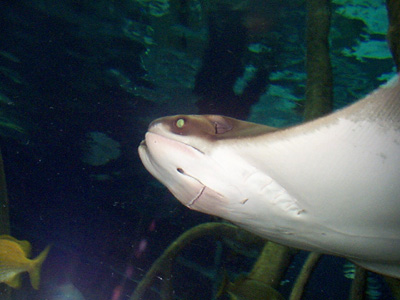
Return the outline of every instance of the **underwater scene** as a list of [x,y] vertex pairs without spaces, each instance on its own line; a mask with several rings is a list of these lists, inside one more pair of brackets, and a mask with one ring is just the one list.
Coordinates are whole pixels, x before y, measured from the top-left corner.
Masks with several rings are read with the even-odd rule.
[[0,14],[0,300],[265,300],[269,299],[338,300],[383,300],[400,299],[400,142],[400,82],[397,75],[400,69],[400,0],[2,0]]

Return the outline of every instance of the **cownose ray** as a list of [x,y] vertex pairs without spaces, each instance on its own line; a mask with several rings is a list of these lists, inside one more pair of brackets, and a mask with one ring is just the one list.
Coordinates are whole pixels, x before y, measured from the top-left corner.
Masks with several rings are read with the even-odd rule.
[[275,242],[297,248],[345,257],[366,268],[387,275],[400,278],[400,83],[397,79],[348,107],[313,121],[284,129],[279,129],[216,115],[182,115],[160,118],[151,123],[143,141],[139,147],[139,155],[146,169],[170,190],[177,199],[189,208],[226,219],[252,232]]

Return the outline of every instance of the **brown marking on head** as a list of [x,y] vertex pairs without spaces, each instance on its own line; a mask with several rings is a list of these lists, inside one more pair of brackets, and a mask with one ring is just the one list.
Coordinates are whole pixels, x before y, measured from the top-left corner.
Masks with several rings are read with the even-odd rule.
[[212,140],[235,139],[258,136],[264,134],[273,132],[278,129],[264,125],[238,120],[233,118],[217,115],[176,115],[174,116],[165,117],[157,119],[150,124],[149,128],[161,123],[165,126],[167,126],[170,132],[178,135],[189,136],[196,136]]

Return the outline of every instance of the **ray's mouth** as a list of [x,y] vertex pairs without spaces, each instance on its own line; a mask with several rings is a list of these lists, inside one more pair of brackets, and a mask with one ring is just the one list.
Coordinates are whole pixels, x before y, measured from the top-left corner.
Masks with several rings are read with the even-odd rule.
[[206,188],[206,186],[203,186],[198,193],[186,206],[189,208],[191,208],[191,206],[195,204],[195,203],[203,194]]
[[201,181],[194,177],[186,173],[185,172],[183,169],[178,167],[177,170],[177,172],[185,176],[187,176],[196,181],[201,185],[202,185],[202,187],[193,199],[189,201],[186,205],[189,208],[202,196],[206,188],[206,184],[205,186]]
[[[185,201],[181,201],[185,206],[191,209],[194,209],[204,197],[209,191],[213,191],[213,193],[218,194],[214,191],[208,187],[199,179],[187,172],[178,164],[174,169],[180,176],[184,176],[196,183],[197,192],[193,191],[191,198],[187,197]],[[147,153],[148,163],[152,165],[154,169],[158,169],[154,165],[154,158],[152,155],[152,150],[153,144],[149,145],[147,144],[154,140],[158,136],[162,140],[166,139],[175,143],[180,144],[197,152],[205,156],[205,153],[197,148],[186,143],[182,141],[179,141],[174,139],[154,132],[148,131],[145,138],[140,142],[139,147],[142,151]],[[162,142],[155,147],[162,147]],[[149,135],[153,136],[151,140],[148,139]],[[168,156],[168,153],[164,153],[164,155]],[[180,198],[176,196],[178,199]]]

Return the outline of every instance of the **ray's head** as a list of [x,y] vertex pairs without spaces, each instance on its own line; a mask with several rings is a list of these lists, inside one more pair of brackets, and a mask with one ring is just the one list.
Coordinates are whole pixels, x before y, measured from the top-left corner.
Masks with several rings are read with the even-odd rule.
[[266,130],[266,126],[241,121],[227,117],[212,115],[178,115],[157,119],[151,123],[143,141],[139,147],[139,155],[146,169],[170,190],[179,201],[190,208],[212,214],[218,214],[218,207],[223,207],[232,197],[235,192],[235,187],[226,185],[231,175],[212,154],[219,149],[221,141],[230,140],[234,141],[239,138],[260,133]]

